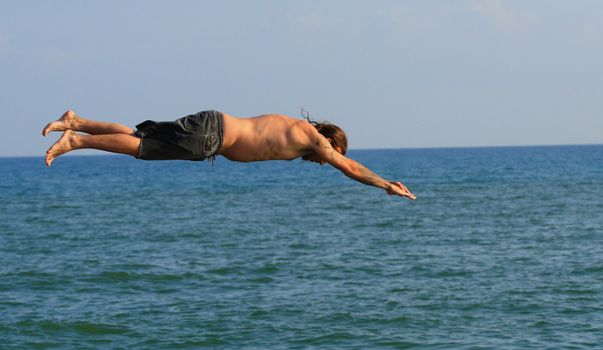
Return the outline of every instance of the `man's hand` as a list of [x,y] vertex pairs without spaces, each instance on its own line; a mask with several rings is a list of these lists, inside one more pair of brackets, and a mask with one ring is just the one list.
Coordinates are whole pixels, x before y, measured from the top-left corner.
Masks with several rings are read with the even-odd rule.
[[389,181],[389,186],[385,189],[388,194],[391,195],[397,195],[402,197],[406,197],[412,200],[416,200],[416,196],[409,191],[402,183]]

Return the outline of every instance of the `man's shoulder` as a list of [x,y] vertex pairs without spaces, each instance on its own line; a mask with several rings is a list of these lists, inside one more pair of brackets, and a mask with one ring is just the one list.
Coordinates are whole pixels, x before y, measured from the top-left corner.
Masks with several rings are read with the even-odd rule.
[[303,119],[291,117],[287,115],[283,114],[269,114],[258,117],[264,117],[269,120],[271,125],[281,127],[286,127],[291,131],[298,132],[306,134],[313,134],[317,130],[309,122]]

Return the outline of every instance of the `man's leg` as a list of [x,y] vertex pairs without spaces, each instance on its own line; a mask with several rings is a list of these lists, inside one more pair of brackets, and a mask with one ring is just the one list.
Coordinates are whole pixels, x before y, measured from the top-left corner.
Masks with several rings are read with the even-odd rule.
[[84,132],[92,135],[111,134],[124,134],[131,135],[134,131],[130,128],[124,125],[116,123],[102,122],[85,119],[80,117],[74,111],[70,110],[62,115],[58,120],[50,123],[43,129],[42,133],[45,137],[51,131],[64,131],[69,129]]
[[63,134],[56,143],[51,146],[46,153],[46,163],[49,167],[54,159],[59,156],[72,150],[90,148],[101,150],[114,153],[127,154],[137,157],[139,153],[140,143],[141,139],[132,135],[120,134],[92,135],[80,135],[68,129]]

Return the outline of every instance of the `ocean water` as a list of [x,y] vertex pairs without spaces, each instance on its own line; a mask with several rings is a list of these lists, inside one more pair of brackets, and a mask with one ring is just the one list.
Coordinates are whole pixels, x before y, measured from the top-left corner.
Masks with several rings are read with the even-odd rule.
[[45,168],[42,158],[0,158],[0,349],[544,349],[590,349],[603,347],[603,146],[536,147],[380,150],[352,151],[350,155],[386,178],[402,180],[419,198],[415,202],[388,196],[381,190],[356,183],[329,167],[299,161],[240,164],[218,158],[213,166],[206,162],[143,162],[123,156],[66,156],[57,159],[51,168]]

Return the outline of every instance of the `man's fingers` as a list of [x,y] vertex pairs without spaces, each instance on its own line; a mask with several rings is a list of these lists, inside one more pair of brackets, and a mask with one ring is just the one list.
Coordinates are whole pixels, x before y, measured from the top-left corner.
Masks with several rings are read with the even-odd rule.
[[388,195],[392,195],[394,194],[402,197],[406,197],[412,200],[416,200],[416,196],[409,191],[407,187],[400,182],[390,182],[394,187],[387,190]]
[[416,196],[409,191],[407,190],[405,191],[404,192],[404,193],[398,195],[414,200],[416,199]]
[[409,191],[406,192],[409,193],[405,196],[413,200],[417,199],[416,198],[416,196]]
[[394,183],[401,188],[403,190],[410,193],[410,192],[407,187],[403,184],[399,182]]

